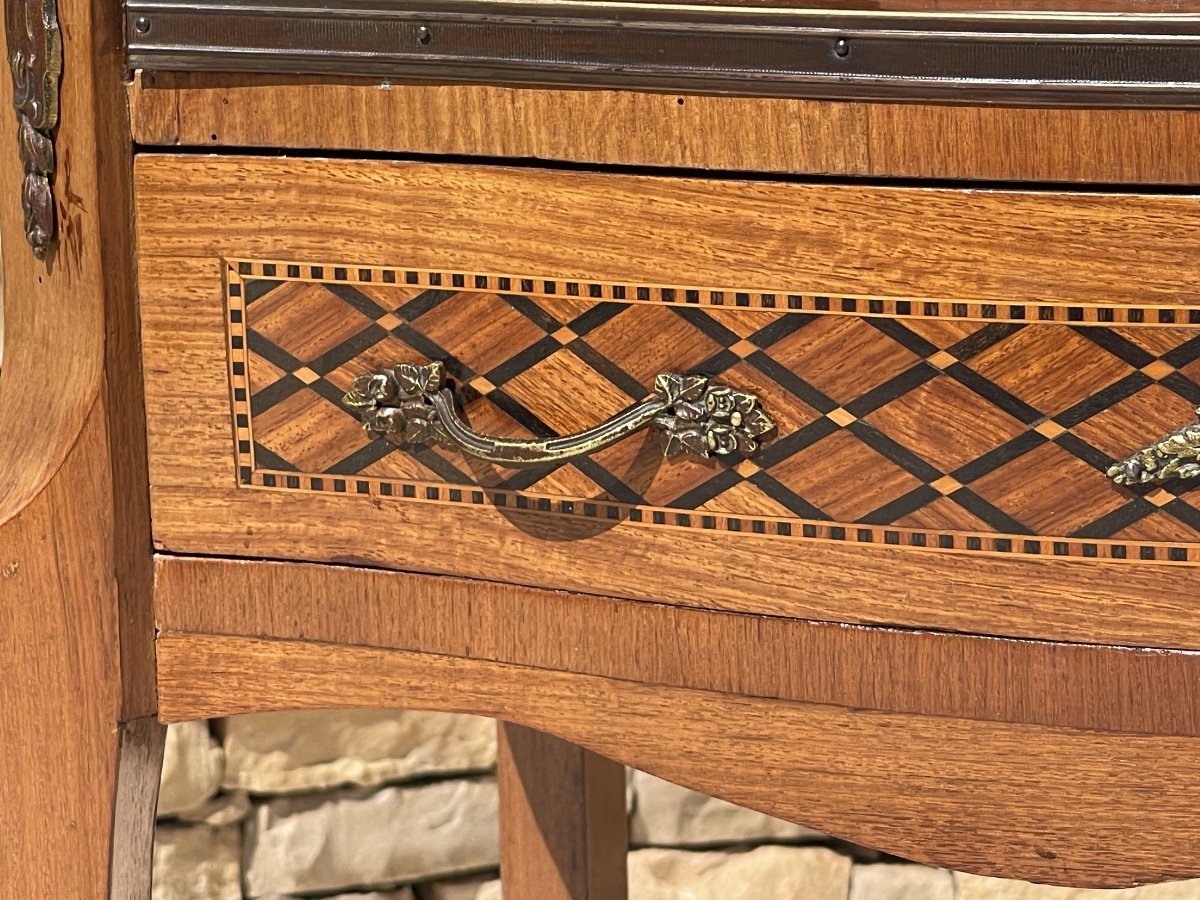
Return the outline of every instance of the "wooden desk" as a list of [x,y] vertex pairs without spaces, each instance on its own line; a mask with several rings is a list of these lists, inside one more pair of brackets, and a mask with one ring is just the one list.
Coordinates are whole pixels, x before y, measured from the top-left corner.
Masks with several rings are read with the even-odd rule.
[[[621,763],[893,854],[962,870],[1077,886],[1120,886],[1196,876],[1196,568],[1200,553],[1194,410],[1200,402],[1200,300],[1193,273],[1200,228],[1191,12],[1110,21],[1114,4],[1084,4],[1080,15],[974,19],[975,3],[879,13],[591,5],[532,40],[555,61],[516,57],[484,4],[337,20],[392,42],[366,63],[345,46],[265,48],[277,24],[249,5],[222,49],[187,41],[221,24],[200,7],[59,3],[61,91],[46,4],[10,2],[7,36],[31,63],[22,139],[0,162],[6,288],[0,553],[5,743],[16,757],[0,803],[2,895],[135,898],[145,895],[162,722],[272,709],[393,706],[471,712],[500,718],[505,887],[511,899],[618,898],[624,895]],[[546,28],[540,9],[511,4],[505,28]],[[691,58],[720,29],[754,45]],[[937,83],[913,87],[930,34]],[[1015,78],[1012,59],[1037,67],[1035,80]],[[621,65],[590,65],[598,47]]]

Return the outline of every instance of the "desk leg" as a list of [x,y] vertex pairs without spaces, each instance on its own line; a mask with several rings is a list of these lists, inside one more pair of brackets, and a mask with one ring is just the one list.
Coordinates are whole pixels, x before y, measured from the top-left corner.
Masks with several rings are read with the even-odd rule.
[[120,650],[120,617],[111,541],[111,488],[103,403],[99,403],[87,421],[70,456],[48,486],[17,516],[0,526],[0,747],[4,747],[4,776],[0,783],[0,899],[52,898],[66,900],[144,900],[149,896],[150,850],[164,729],[149,715],[127,716],[123,708],[123,675]]
[[624,767],[618,763],[547,734],[509,723],[498,722],[498,770],[500,793],[501,871],[505,900],[627,900],[626,862],[627,828]]
[[152,716],[123,723],[120,728],[120,754],[115,798],[109,885],[109,900],[145,900],[151,896],[153,861],[153,849],[159,781],[164,757],[166,728]]
[[[154,720],[155,706],[149,507],[133,281],[131,152],[125,91],[122,4],[116,0],[8,0],[0,28],[11,58],[16,47],[25,65],[17,91],[26,127],[19,142],[17,110],[0,110],[0,246],[5,341],[0,393],[0,741],[4,767],[0,785],[0,897],[4,900],[144,900],[149,890],[149,852],[163,731]],[[52,209],[58,240],[41,262],[30,243],[42,250]],[[62,62],[61,92],[53,70],[47,60]],[[58,109],[57,128],[43,113]]]

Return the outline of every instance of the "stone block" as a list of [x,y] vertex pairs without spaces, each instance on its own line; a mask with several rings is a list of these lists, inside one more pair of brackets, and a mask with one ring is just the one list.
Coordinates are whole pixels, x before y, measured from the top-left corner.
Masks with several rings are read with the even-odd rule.
[[297,793],[346,785],[369,786],[442,774],[484,772],[495,765],[495,726],[492,720],[471,716],[415,711],[350,710],[265,713],[234,717],[226,721],[224,743],[227,760],[223,787],[259,793]]
[[1032,884],[1027,882],[994,878],[958,873],[954,876],[956,885],[956,900],[1200,900],[1200,880],[1181,881],[1128,889],[1106,890],[1079,889]]
[[501,888],[499,879],[480,877],[450,881],[435,882],[418,886],[417,891],[417,900],[501,900]]
[[636,771],[632,775],[633,811],[630,822],[630,841],[633,846],[686,847],[708,847],[741,843],[782,842],[801,842],[822,837],[818,832],[684,788],[644,772]]
[[413,786],[392,786],[373,792],[349,790],[318,797],[278,798],[258,807],[247,826],[246,885],[250,898],[277,893],[314,893],[379,888],[499,867],[498,796],[495,778],[477,777]]
[[158,816],[185,815],[206,805],[219,790],[224,772],[224,756],[220,747],[212,737],[207,722],[193,721],[170,726],[167,731],[158,802]]
[[851,868],[850,859],[823,848],[764,846],[745,852],[700,852],[659,849],[644,849],[629,853],[629,896],[638,900],[847,900]]
[[[395,891],[341,894],[322,898],[322,900],[414,900],[414,895],[412,889],[407,887]],[[290,895],[282,895],[276,894],[266,896],[258,900],[306,900],[301,898]]]
[[955,900],[955,887],[952,873],[942,869],[910,864],[874,864],[853,866],[849,900]]
[[216,828],[200,825],[191,826],[159,825],[155,835],[152,900],[242,900],[241,879],[241,837],[239,828]]
[[205,803],[179,814],[179,821],[183,823],[201,823],[213,826],[233,825],[246,819],[250,814],[252,807],[251,802],[246,792],[239,791],[230,793],[221,793]]

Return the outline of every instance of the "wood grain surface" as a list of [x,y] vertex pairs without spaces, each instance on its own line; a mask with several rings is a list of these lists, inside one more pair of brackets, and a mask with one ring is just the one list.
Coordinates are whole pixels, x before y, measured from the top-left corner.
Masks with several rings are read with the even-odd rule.
[[0,471],[0,656],[3,660],[0,731],[10,775],[0,789],[0,896],[127,900],[148,895],[150,851],[163,731],[155,723],[149,517],[132,269],[131,153],[123,74],[120,4],[59,0],[64,74],[56,139],[57,171],[54,184],[59,241],[45,264],[35,261],[24,237],[15,118],[6,129],[0,161],[0,230],[4,278],[4,365],[0,383]]
[[585,173],[530,168],[308,159],[148,155],[137,158],[137,214],[143,277],[154,275],[150,260],[188,258],[215,261],[220,257],[377,265],[630,283],[815,295],[1033,303],[1187,304],[1200,300],[1189,270],[1200,243],[1200,202],[1189,196],[883,187]]
[[505,896],[543,900],[627,900],[626,851],[628,846],[625,766],[556,737],[516,724],[498,721],[497,772],[500,800],[501,877]]
[[[112,476],[109,533],[118,594],[124,722],[152,717],[156,710],[153,668],[152,567],[148,462],[136,275],[132,169],[133,155],[122,88],[125,75],[122,41],[113,34],[122,22],[110,21],[116,13],[106,13],[104,22],[90,32],[95,43],[97,96],[94,112],[97,135],[94,164],[104,175],[98,179],[102,189],[82,221],[64,227],[64,241],[97,240],[101,257],[86,264],[89,277],[100,277],[101,285],[95,288],[76,287],[70,298],[73,307],[81,291],[95,291],[103,298],[104,386],[106,402],[109,451],[106,461]],[[69,194],[71,155],[63,155],[63,190]],[[59,363],[61,350],[49,358]]]
[[267,147],[543,159],[569,162],[795,174],[1003,181],[1189,185],[1200,181],[1200,161],[1192,150],[1200,136],[1200,112],[1193,110],[1094,110],[839,102],[680,95],[627,91],[523,89],[476,85],[447,85],[190,73],[140,73],[129,86],[134,137],[142,145],[162,147]]
[[[238,481],[243,488],[363,494],[386,502],[419,496],[427,502],[534,508],[569,518],[566,529],[610,519],[717,531],[960,551],[1146,561],[1200,562],[1200,494],[1186,490],[1118,488],[1104,473],[1137,447],[1190,421],[1200,392],[1200,309],[922,303],[572,282],[544,278],[229,260],[225,296]],[[640,435],[566,464],[511,469],[480,463],[447,446],[396,446],[369,432],[342,399],[360,376],[435,360],[443,365],[466,418],[477,431],[513,439],[547,438],[592,428],[649,397],[660,372],[703,372],[713,382],[751,393],[776,426],[756,451],[722,460],[663,459],[660,435]]]
[[153,716],[123,721],[119,727],[120,745],[115,802],[113,806],[112,855],[109,895],[110,900],[143,900],[151,896],[153,877],[153,850],[159,786],[165,748],[166,727]]
[[601,532],[564,533],[561,517],[416,503],[385,503],[348,495],[305,495],[159,484],[154,491],[161,546],[168,551],[373,565],[724,610],[854,623],[893,625],[1045,639],[1200,649],[1200,624],[1195,623],[1195,571],[1191,566],[1165,563],[1137,566],[1098,560],[1012,559],[999,556],[920,552],[884,546],[780,541],[756,535],[730,536],[679,529],[643,529],[627,523]]
[[1200,659],[1193,653],[992,639],[964,635],[849,626],[776,617],[722,613],[462,579],[309,564],[158,557],[156,591],[157,619],[165,631],[292,639],[430,653],[708,691],[912,714],[1148,734],[1200,735]]
[[[1200,776],[1195,738],[1112,735],[1079,730],[851,710],[839,707],[752,698],[421,653],[348,647],[312,642],[165,633],[159,639],[159,678],[163,716],[171,721],[273,709],[397,706],[478,713],[520,722],[681,784],[907,858],[965,871],[1070,885],[1114,887],[1200,875],[1195,853]],[[1130,840],[1130,821],[1137,821],[1136,839]]]
[[[0,783],[0,896],[14,898],[59,896],[95,900],[108,897],[119,762],[123,759],[119,723],[123,699],[117,594],[110,536],[111,486],[103,402],[95,405],[71,454],[44,490],[0,530],[0,653],[6,664],[0,688],[0,734],[11,776]],[[124,819],[118,825],[131,831],[114,842],[127,849],[126,857],[145,849],[146,822]]]
[[618,521],[564,528],[563,518],[494,507],[467,507],[366,496],[300,494],[239,488],[234,463],[223,295],[224,254],[237,258],[342,260],[348,265],[405,264],[440,271],[541,273],[636,284],[738,284],[765,292],[780,284],[818,293],[832,289],[924,296],[1045,298],[1055,303],[1159,304],[1182,311],[1197,291],[1191,274],[1200,208],[1190,197],[821,187],[764,182],[707,181],[455,166],[149,156],[141,159],[138,184],[143,328],[156,541],[164,551],[358,563],[689,605],[824,620],[911,626],[1045,639],[1198,648],[1192,567],[1174,561],[1022,559],[815,540],[786,542],[765,535],[704,533]]
[[[109,221],[110,212],[130,209],[119,203],[121,188],[99,177],[98,149],[111,150],[125,140],[125,118],[115,111],[120,98],[103,80],[111,70],[115,51],[101,47],[99,37],[110,29],[108,23],[96,24],[97,44],[86,38],[64,43],[64,65],[74,73],[62,86],[59,123],[54,136],[60,167],[56,192],[59,242],[45,263],[35,259],[25,238],[22,204],[23,167],[15,146],[16,120],[12,118],[0,164],[0,228],[6,237],[2,246],[4,291],[3,330],[3,376],[0,380],[0,423],[6,428],[23,428],[23,440],[0,442],[0,524],[9,520],[44,487],[65,459],[100,391],[104,359],[104,311],[108,287],[99,217],[127,233],[128,218]],[[91,33],[93,13],[68,6],[61,22]],[[66,390],[46,390],[51,382],[71,386]],[[24,429],[28,422],[38,422],[38,427]]]

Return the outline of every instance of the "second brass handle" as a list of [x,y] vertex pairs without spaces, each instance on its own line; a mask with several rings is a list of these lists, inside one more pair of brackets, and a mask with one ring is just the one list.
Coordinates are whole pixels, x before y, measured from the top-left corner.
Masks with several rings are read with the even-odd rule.
[[1129,485],[1163,483],[1177,479],[1182,480],[1200,477],[1200,422],[1187,425],[1144,447],[1109,468],[1106,473],[1116,484]]
[[776,428],[771,418],[762,410],[755,395],[711,382],[707,375],[666,373],[656,376],[652,397],[589,429],[571,435],[523,441],[477,433],[461,415],[452,391],[445,385],[445,367],[440,361],[425,365],[402,363],[387,371],[357,377],[342,402],[359,416],[366,431],[396,443],[441,444],[488,462],[506,466],[524,466],[559,462],[593,453],[648,427],[666,434],[665,456],[685,455],[703,458],[737,452],[749,454],[757,450],[759,438]]

